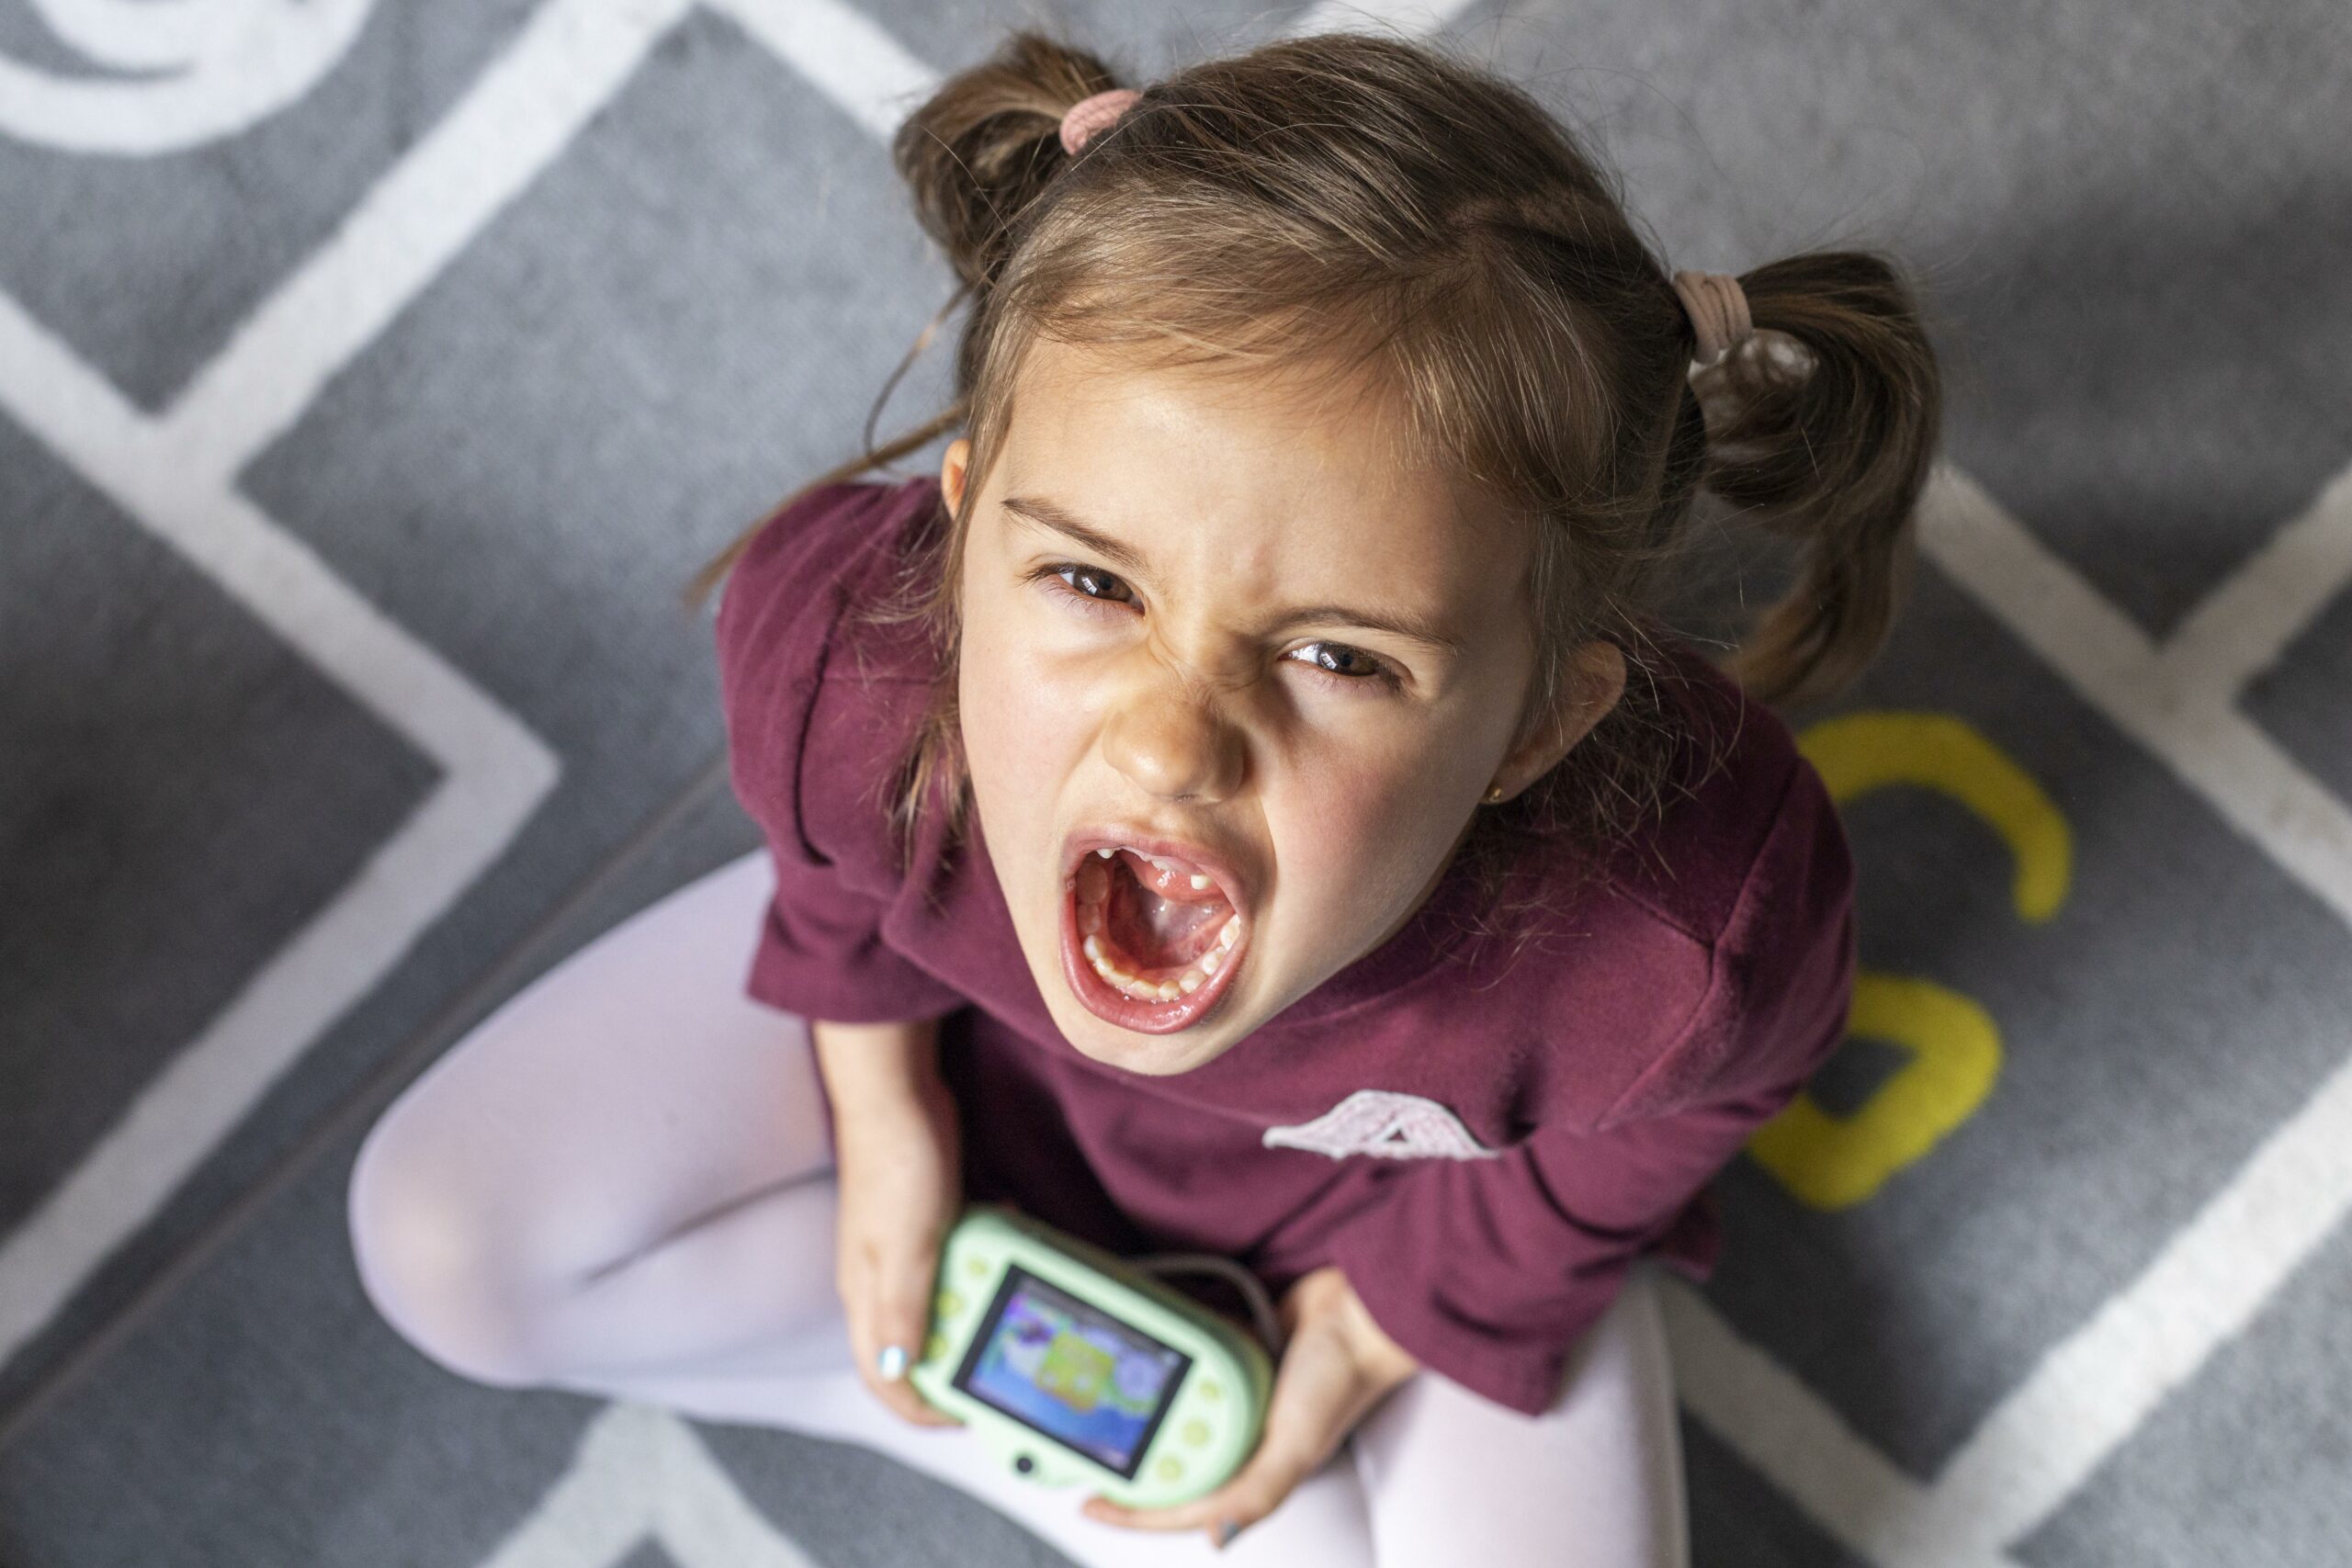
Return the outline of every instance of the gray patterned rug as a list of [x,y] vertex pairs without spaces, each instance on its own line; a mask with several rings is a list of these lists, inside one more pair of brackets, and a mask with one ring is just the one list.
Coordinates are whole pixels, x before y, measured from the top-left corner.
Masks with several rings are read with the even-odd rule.
[[[673,606],[684,573],[795,483],[851,450],[868,399],[948,289],[889,176],[883,138],[933,73],[983,54],[1008,23],[1060,19],[1142,79],[1204,52],[1374,16],[1458,36],[1592,136],[1678,265],[1727,271],[1847,240],[1894,248],[1927,279],[1951,377],[1951,464],[1932,493],[1914,604],[1882,664],[1830,711],[1790,716],[1839,794],[1862,865],[1862,979],[1853,1040],[1792,1115],[1723,1179],[1731,1244],[1716,1280],[1671,1298],[1698,1561],[1706,1567],[2064,1568],[2352,1562],[2352,197],[2342,6],[1664,0],[1354,9],[807,0],[263,0],[256,29],[211,48],[193,0],[0,0],[0,1561],[13,1568],[1028,1563],[1051,1554],[984,1506],[858,1449],[549,1394],[496,1394],[442,1375],[373,1319],[352,1277],[340,1201],[356,1135],[392,1093],[500,998],[624,914],[757,842],[726,791],[707,628]],[[936,405],[935,363],[903,389],[892,429]]]

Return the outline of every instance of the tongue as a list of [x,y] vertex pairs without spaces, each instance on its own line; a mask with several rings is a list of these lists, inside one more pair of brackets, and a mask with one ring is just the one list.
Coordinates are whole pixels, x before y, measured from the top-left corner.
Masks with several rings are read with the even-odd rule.
[[1233,911],[1216,889],[1193,890],[1187,879],[1159,874],[1152,864],[1122,849],[1111,861],[1115,873],[1107,929],[1116,947],[1147,975],[1167,970],[1170,976],[1180,973],[1213,943],[1218,930]]

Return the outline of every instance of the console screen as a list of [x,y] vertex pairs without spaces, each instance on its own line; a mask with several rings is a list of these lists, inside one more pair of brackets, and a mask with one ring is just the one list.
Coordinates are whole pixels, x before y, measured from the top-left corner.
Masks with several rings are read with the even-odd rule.
[[956,1387],[1122,1475],[1131,1479],[1192,1359],[1014,1265],[1011,1266],[953,1382]]

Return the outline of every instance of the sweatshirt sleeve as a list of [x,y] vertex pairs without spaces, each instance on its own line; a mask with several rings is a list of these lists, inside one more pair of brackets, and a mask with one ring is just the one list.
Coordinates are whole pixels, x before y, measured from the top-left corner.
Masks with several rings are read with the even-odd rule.
[[776,878],[745,985],[746,993],[763,1003],[808,1018],[844,1022],[895,1021],[943,1016],[962,1006],[966,998],[887,944],[880,931],[886,904],[870,874],[857,886],[808,838],[805,788],[841,787],[838,770],[808,766],[812,726],[839,619],[861,567],[871,559],[889,486],[849,484],[826,487],[778,512],[754,537],[727,577],[715,627],[731,783],[740,802],[763,831]]
[[1856,963],[1852,867],[1842,829],[1815,771],[1802,761],[1713,952],[1707,986],[1687,1025],[1600,1119],[1548,1121],[1494,1158],[1414,1161],[1337,1235],[1331,1255],[1383,1330],[1428,1368],[1510,1408],[1534,1416],[1555,1403],[1572,1348],[1611,1303],[1631,1264],[1664,1238],[1758,1126],[1780,1111],[1842,1041]]

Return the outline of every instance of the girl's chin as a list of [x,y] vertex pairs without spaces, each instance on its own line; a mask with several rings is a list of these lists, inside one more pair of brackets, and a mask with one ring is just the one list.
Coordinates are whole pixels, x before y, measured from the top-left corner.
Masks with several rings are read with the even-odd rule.
[[1117,1028],[1078,1008],[1075,1029],[1064,1029],[1065,1039],[1082,1055],[1103,1065],[1144,1076],[1171,1076],[1193,1070],[1224,1053],[1225,1043],[1212,1043],[1208,1034],[1197,1029],[1172,1035],[1143,1034]]

